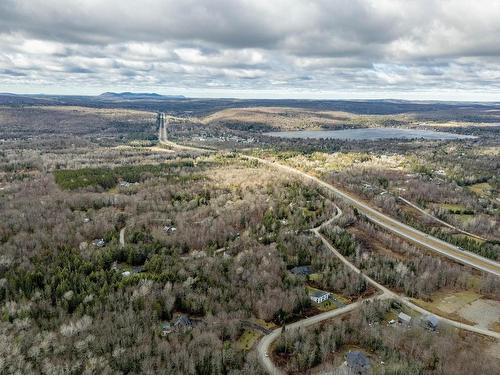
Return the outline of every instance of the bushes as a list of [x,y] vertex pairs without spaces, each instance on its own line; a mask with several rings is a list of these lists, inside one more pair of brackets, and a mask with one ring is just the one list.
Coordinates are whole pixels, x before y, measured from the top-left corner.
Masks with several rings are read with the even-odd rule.
[[322,228],[322,233],[331,241],[332,245],[340,251],[344,256],[349,257],[355,255],[357,247],[357,243],[350,233],[343,229],[337,226],[332,227],[331,226]]
[[411,215],[404,215],[403,217],[405,222],[409,225],[426,233],[428,233],[444,241],[464,249],[464,250],[472,252],[484,257],[494,260],[500,259],[500,252],[499,245],[494,240],[481,242],[466,236],[457,236],[445,231],[438,227],[429,227],[416,220]]
[[109,189],[117,184],[118,180],[117,176],[113,174],[111,170],[107,168],[83,168],[85,169],[73,170],[65,170],[55,171],[54,174],[56,183],[62,188],[72,190],[89,186],[99,186],[105,189]]
[[[100,187],[104,189],[109,189],[115,186],[120,179],[132,183],[139,182],[148,175],[155,176],[166,176],[177,171],[174,169],[183,168],[194,168],[194,162],[189,160],[188,161],[174,162],[163,164],[151,165],[153,164],[124,166],[113,168],[85,168],[74,170],[58,170],[54,171],[55,182],[63,189],[73,190],[86,187]],[[197,175],[190,178],[199,178]]]

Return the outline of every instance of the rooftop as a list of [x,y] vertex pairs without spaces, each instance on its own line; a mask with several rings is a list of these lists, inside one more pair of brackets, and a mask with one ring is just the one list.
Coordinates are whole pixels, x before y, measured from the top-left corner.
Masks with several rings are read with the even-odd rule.
[[291,269],[290,272],[296,275],[308,275],[312,273],[311,267],[309,266],[299,266]]
[[411,316],[408,315],[402,312],[401,311],[398,315],[398,319],[402,320],[403,321],[409,321],[411,320]]
[[437,327],[439,321],[437,317],[433,315],[428,315],[424,317],[424,320],[425,322],[433,327]]
[[369,369],[370,367],[370,362],[366,355],[363,353],[359,351],[353,351],[348,353],[347,354],[347,365],[356,373],[361,373]]
[[314,290],[309,293],[310,296],[313,297],[319,298],[330,294],[329,292],[317,290]]

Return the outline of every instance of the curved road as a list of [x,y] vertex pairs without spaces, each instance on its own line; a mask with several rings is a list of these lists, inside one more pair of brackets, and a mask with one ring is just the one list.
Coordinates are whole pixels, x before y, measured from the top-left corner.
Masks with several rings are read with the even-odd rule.
[[[393,299],[398,301],[413,310],[425,315],[434,315],[440,321],[457,328],[484,335],[500,340],[500,333],[465,324],[439,316],[411,302],[409,298],[405,297],[393,292],[361,272],[356,266],[351,263],[327,241],[319,231],[322,226],[326,224],[325,223],[311,230],[322,240],[323,244],[349,268],[354,272],[361,275],[368,283],[379,289],[382,293],[369,299],[359,301],[339,309],[330,311],[307,318],[286,326],[288,330],[302,327],[306,327],[350,312],[358,308],[365,302],[380,299]],[[282,370],[275,366],[268,354],[273,342],[278,338],[281,333],[281,328],[277,328],[271,333],[263,337],[259,342],[257,349],[259,360],[264,368],[269,374],[278,375],[285,374]]]
[[[432,251],[437,252],[459,262],[500,277],[500,264],[472,253],[464,251],[448,243],[428,235],[375,210],[363,202],[319,179],[291,167],[256,157],[240,154],[244,159],[255,160],[263,164],[277,168],[315,182],[341,198],[364,214],[370,220],[401,237],[418,244]],[[337,212],[335,216],[312,230],[322,241],[326,247],[354,272],[362,275],[371,284],[383,293],[366,300],[362,300],[344,307],[304,319],[287,326],[290,329],[309,326],[331,318],[350,312],[361,306],[363,302],[371,300],[391,298],[422,314],[428,314],[436,316],[439,320],[457,328],[462,329],[500,339],[500,333],[454,321],[434,314],[411,302],[408,298],[395,293],[361,272],[356,266],[351,263],[330,244],[320,233],[321,227],[335,220],[343,213],[337,206]],[[259,359],[266,371],[272,374],[282,374],[281,370],[274,365],[268,356],[268,352],[271,345],[281,333],[280,327],[268,335],[264,336],[260,341],[257,348]],[[173,148],[190,151],[212,152],[212,150],[179,145],[167,140],[165,118],[162,113],[159,131],[159,142]]]
[[[345,314],[354,310],[361,306],[365,302],[370,300],[390,298],[384,294],[378,295],[369,299],[361,300],[341,308],[330,311],[307,318],[286,326],[286,329],[295,329],[301,327],[305,327]],[[262,365],[267,372],[274,375],[277,374],[285,374],[279,368],[275,366],[270,357],[268,356],[269,350],[273,342],[278,338],[282,331],[282,328],[277,328],[260,340],[257,347],[257,351],[259,359]]]
[[316,177],[307,174],[301,171],[283,164],[252,156],[241,154],[242,157],[250,160],[254,160],[266,165],[273,167],[315,182],[342,199],[362,213],[370,220],[399,236],[409,241],[424,247],[429,250],[439,253],[458,262],[495,275],[500,277],[500,265],[498,262],[485,258],[473,253],[462,250],[457,247],[446,242],[426,234],[418,230],[396,220],[374,209],[365,203],[325,182]]
[[[416,229],[398,221],[374,209],[367,204],[340,190],[328,183],[294,168],[272,161],[256,157],[243,154],[238,154],[242,157],[248,160],[254,160],[261,163],[304,178],[313,181],[331,192],[362,212],[368,219],[395,234],[409,241],[461,263],[491,274],[496,276],[500,276],[500,263],[461,249],[444,241],[424,233]],[[160,143],[179,150],[202,152],[213,152],[214,150],[179,145],[167,140],[166,125],[166,117],[163,112],[160,116],[159,137]]]
[[343,256],[338,250],[334,248],[324,236],[316,228],[312,230],[322,241],[324,245],[348,267],[354,272],[361,275],[369,283],[377,288],[385,294],[385,295],[398,301],[405,305],[411,309],[425,315],[434,315],[440,320],[454,327],[489,336],[500,340],[500,333],[478,327],[465,324],[443,317],[441,317],[411,302],[409,298],[393,292],[361,272],[358,268]]
[[119,235],[119,244],[122,249],[125,245],[125,227],[124,227],[120,230]]

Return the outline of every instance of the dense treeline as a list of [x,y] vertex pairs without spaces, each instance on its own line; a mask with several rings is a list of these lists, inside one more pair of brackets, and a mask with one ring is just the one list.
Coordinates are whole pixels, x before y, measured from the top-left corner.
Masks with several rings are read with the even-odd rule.
[[[112,373],[261,374],[255,351],[244,351],[239,341],[249,329],[245,322],[262,319],[282,325],[319,311],[307,296],[306,284],[356,300],[373,291],[359,275],[354,274],[327,251],[309,229],[325,222],[336,212],[335,206],[318,188],[226,153],[201,156],[153,147],[157,129],[150,113],[108,109],[33,107],[0,110],[0,122],[5,140],[0,146],[0,373],[42,373],[51,374]],[[447,272],[438,272],[439,261],[430,256],[421,260],[415,249],[364,224],[350,209],[342,207],[344,214],[335,222],[339,226],[329,238],[365,272],[412,295],[425,297],[438,287],[463,285],[469,274],[450,266]],[[216,135],[223,144],[249,147],[249,134],[243,129],[229,130],[223,126],[209,127],[186,120],[169,134],[190,140],[194,134],[213,139]],[[271,142],[267,147],[324,147],[382,152],[389,143],[343,142]],[[182,315],[190,316],[194,328],[162,334],[162,325]],[[307,349],[300,362],[291,357],[292,367],[304,369],[330,356],[309,355]],[[498,280],[482,278],[478,287],[485,294],[498,297]],[[363,232],[384,245],[386,259],[364,241]],[[392,175],[370,175],[377,187],[391,187]],[[313,274],[308,277],[293,275],[292,267],[310,265]],[[399,150],[418,149],[412,142],[403,141],[393,147]],[[288,346],[287,353],[298,353],[303,349],[299,341],[296,346]],[[330,347],[311,342],[317,352]],[[263,137],[255,135],[256,144],[268,142]],[[124,231],[124,245],[119,242],[120,231]],[[362,175],[351,180],[360,185]],[[348,333],[361,326],[351,325]],[[420,277],[428,271],[433,277]]]
[[[105,189],[109,189],[115,186],[121,180],[130,183],[135,183],[143,181],[146,177],[166,177],[170,174],[175,174],[179,169],[187,167],[194,167],[193,160],[177,161],[164,164],[159,164],[137,165],[109,168],[86,168],[74,170],[58,170],[54,171],[55,181],[61,188],[72,190],[89,186],[98,187]],[[190,176],[191,180],[194,177]]]
[[403,215],[405,222],[414,227],[452,244],[453,244],[466,250],[490,259],[496,260],[500,259],[500,246],[497,241],[478,241],[477,239],[462,235],[455,235],[438,227],[430,227],[422,224],[409,215]]
[[[474,284],[471,272],[456,264],[442,260],[434,256],[425,253],[406,242],[385,232],[365,221],[358,221],[353,227],[346,229],[336,226],[328,226],[323,229],[323,233],[342,254],[350,259],[362,271],[382,284],[402,292],[408,296],[426,299],[430,299],[432,293],[444,288],[464,290],[472,288]],[[500,282],[495,278],[483,276],[479,286],[475,286],[479,292],[497,299],[500,295]],[[352,235],[350,231],[357,234]]]
[[[307,280],[289,273],[291,267],[310,264],[323,276],[320,281],[325,288],[356,299],[366,286],[336,261],[324,254],[320,242],[306,230],[326,220],[335,210],[333,203],[325,198],[312,186],[304,185],[293,179],[281,177],[237,158],[216,156],[194,162],[111,168],[104,170],[130,182],[137,177],[139,183],[117,187],[112,193],[97,189],[61,190],[48,175],[33,176],[12,186],[7,200],[0,203],[4,218],[0,225],[2,256],[0,298],[3,319],[0,326],[7,340],[17,338],[19,345],[0,347],[8,371],[70,373],[94,372],[239,373],[259,373],[260,369],[253,353],[243,352],[236,343],[244,329],[242,321],[259,318],[280,323],[298,319],[312,308],[305,286]],[[161,336],[161,322],[174,320],[180,314],[187,314],[197,323],[190,332],[175,332],[166,337]],[[118,244],[118,231],[126,227],[125,247]],[[99,248],[91,243],[103,237],[105,245]],[[226,248],[226,255],[213,253],[220,247]],[[165,232],[164,226],[177,228],[175,232]]]

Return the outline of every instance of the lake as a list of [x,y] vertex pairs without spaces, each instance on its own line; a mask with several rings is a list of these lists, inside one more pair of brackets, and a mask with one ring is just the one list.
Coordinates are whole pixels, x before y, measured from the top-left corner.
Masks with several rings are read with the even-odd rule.
[[289,138],[299,138],[303,139],[310,138],[317,139],[328,138],[332,139],[359,140],[397,139],[417,139],[440,140],[469,139],[478,138],[474,136],[428,130],[393,128],[359,128],[355,129],[333,130],[325,130],[309,131],[305,130],[293,131],[269,132],[263,134],[274,137]]

